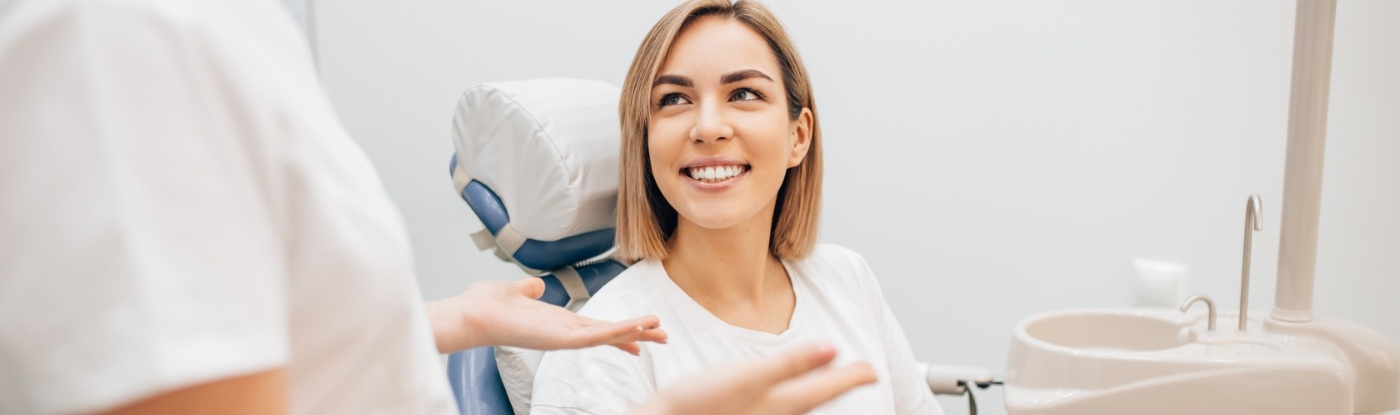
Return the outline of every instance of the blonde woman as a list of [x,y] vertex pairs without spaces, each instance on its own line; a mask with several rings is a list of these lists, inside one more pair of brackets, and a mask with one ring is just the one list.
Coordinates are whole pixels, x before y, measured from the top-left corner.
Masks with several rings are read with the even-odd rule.
[[619,414],[660,390],[708,367],[774,354],[798,344],[816,342],[831,343],[838,353],[838,370],[865,372],[877,378],[876,384],[856,389],[817,409],[823,413],[937,414],[941,412],[917,370],[913,354],[870,269],[858,254],[837,246],[816,244],[822,173],[821,134],[808,74],[784,29],[766,8],[750,1],[694,0],[677,7],[661,19],[642,42],[625,81],[620,106],[622,141],[618,211],[618,256],[638,262],[604,288],[579,313],[604,320],[655,313],[670,332],[669,344],[642,344],[640,358],[607,349],[550,352],[542,362],[533,393],[533,414]]

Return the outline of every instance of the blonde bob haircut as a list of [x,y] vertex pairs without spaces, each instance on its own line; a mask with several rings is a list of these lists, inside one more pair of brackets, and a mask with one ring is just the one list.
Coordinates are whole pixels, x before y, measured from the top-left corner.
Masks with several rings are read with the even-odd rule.
[[778,194],[770,235],[769,250],[772,255],[784,259],[802,259],[811,252],[816,242],[822,186],[822,158],[820,132],[816,107],[807,71],[785,30],[771,12],[759,3],[743,0],[731,4],[728,0],[690,0],[669,12],[652,28],[640,46],[625,79],[620,100],[621,141],[617,211],[617,257],[624,260],[665,259],[668,255],[667,243],[677,226],[678,214],[666,200],[657,186],[649,164],[648,132],[653,84],[674,40],[688,24],[702,17],[715,16],[731,19],[744,24],[762,36],[770,46],[779,63],[790,119],[796,121],[804,108],[812,112],[809,152],[799,165],[788,169]]

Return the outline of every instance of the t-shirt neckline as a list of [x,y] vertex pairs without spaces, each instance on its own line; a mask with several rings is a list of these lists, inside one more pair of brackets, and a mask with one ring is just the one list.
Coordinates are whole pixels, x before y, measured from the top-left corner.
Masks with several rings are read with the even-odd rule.
[[777,334],[732,325],[713,314],[697,302],[671,279],[669,274],[659,260],[652,260],[650,265],[659,269],[666,290],[676,300],[671,303],[686,314],[699,316],[700,323],[727,337],[755,344],[771,344],[782,343],[796,337],[801,330],[804,312],[808,297],[806,281],[786,259],[779,259],[789,277],[794,293],[794,308],[786,330]]

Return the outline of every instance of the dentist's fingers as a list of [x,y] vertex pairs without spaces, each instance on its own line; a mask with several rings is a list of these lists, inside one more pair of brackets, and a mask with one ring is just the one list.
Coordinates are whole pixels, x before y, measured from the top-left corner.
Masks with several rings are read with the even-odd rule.
[[542,296],[545,291],[545,284],[542,279],[535,277],[530,277],[513,282],[513,286],[523,295],[531,299],[537,300]]
[[659,320],[653,315],[616,323],[594,320],[580,316],[564,308],[538,301],[545,288],[543,281],[534,277],[513,281],[484,281],[472,284],[466,291],[454,297],[427,302],[425,306],[439,351],[445,353],[476,347],[501,345],[543,350],[571,349],[615,344],[632,354],[640,353],[638,342],[666,342],[666,333],[659,329]]
[[[659,329],[659,320],[654,314],[621,322],[611,323],[580,317],[580,325],[586,328],[576,338],[575,347],[583,347],[606,344],[612,344],[635,355],[640,351],[635,342],[641,341],[665,343],[667,335],[664,331]],[[538,299],[545,292],[545,283],[539,278],[530,277],[514,282],[514,286],[523,295],[532,299]]]
[[609,345],[621,350],[630,354],[634,356],[639,356],[641,350],[639,345],[635,342],[626,342],[622,343],[616,343]]
[[642,332],[636,336],[634,340],[639,341],[645,341],[665,344],[668,339],[668,334],[660,326],[659,320],[654,314],[618,323],[620,325],[634,325],[643,328]]
[[718,413],[738,415],[796,415],[805,413],[859,386],[875,382],[874,372],[868,364],[858,363],[835,369],[823,369],[835,358],[835,351],[830,346],[814,345],[790,350],[775,356],[736,363],[726,368],[718,368],[684,381],[683,387],[675,386],[663,390],[656,396],[632,410],[633,415],[705,415]]
[[647,329],[640,333],[635,341],[629,341],[614,343],[610,345],[635,356],[640,354],[641,349],[638,343],[641,341],[647,341],[662,344],[666,344],[667,340],[667,335],[664,330],[658,328],[654,329]]
[[776,387],[770,396],[774,408],[777,412],[792,413],[805,413],[856,387],[877,382],[877,378],[873,370],[867,362],[850,364],[836,369],[815,372],[809,375],[792,380]]
[[635,342],[644,341],[663,343],[668,339],[665,331],[659,328],[659,320],[656,316],[650,315],[634,319],[615,323],[609,323],[577,316],[583,326],[576,330],[572,339],[577,347],[608,344],[633,354],[638,354],[640,349]]
[[756,363],[747,381],[754,388],[769,388],[779,383],[802,375],[827,364],[833,360],[836,353],[834,349],[826,345],[809,345],[800,347],[767,360]]

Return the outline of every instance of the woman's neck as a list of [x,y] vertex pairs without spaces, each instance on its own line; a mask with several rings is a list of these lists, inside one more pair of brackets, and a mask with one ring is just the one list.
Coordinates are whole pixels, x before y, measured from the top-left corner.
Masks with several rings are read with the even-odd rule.
[[662,262],[671,279],[694,300],[713,314],[732,325],[779,334],[787,328],[795,302],[791,281],[781,262],[770,253],[772,210],[765,214],[761,213],[747,223],[724,229],[707,229],[681,218],[668,244],[669,257]]

